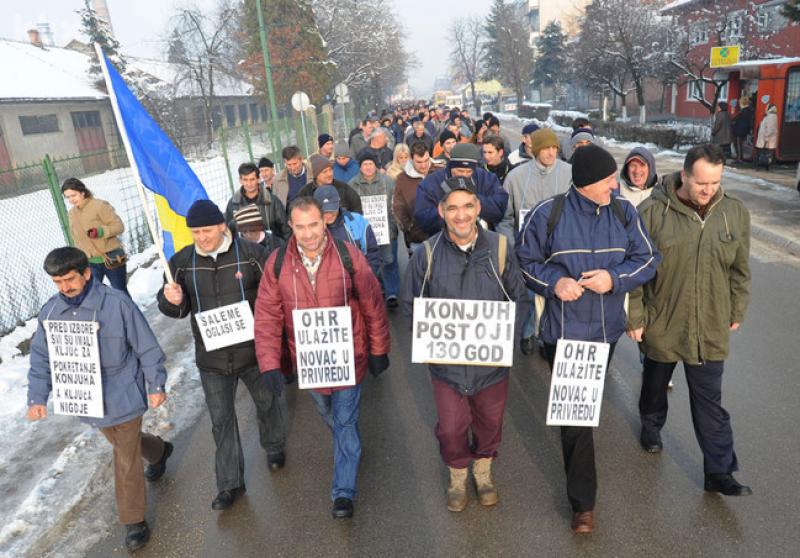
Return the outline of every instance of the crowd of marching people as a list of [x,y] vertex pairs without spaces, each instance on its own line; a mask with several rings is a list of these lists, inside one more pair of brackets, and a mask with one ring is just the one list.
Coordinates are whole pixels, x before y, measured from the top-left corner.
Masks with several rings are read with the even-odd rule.
[[[538,353],[553,368],[559,339],[604,343],[609,346],[609,362],[620,339],[626,335],[640,345],[642,369],[640,444],[645,452],[660,453],[667,414],[667,389],[677,362],[684,362],[695,432],[703,456],[704,490],[732,496],[752,493],[732,476],[738,468],[729,415],[721,405],[721,381],[731,333],[740,327],[749,301],[749,214],[743,204],[720,187],[727,153],[714,143],[691,148],[680,172],[659,177],[654,156],[645,146],[630,150],[620,169],[611,154],[596,142],[590,121],[576,118],[572,133],[561,139],[551,129],[530,123],[517,135],[508,132],[491,112],[474,119],[467,111],[417,104],[366,116],[346,138],[320,134],[316,151],[306,157],[296,145],[283,148],[280,173],[268,157],[238,166],[239,188],[223,209],[208,200],[195,200],[185,219],[194,241],[170,257],[167,278],[157,297],[160,312],[177,320],[188,316],[196,348],[195,356],[216,445],[214,510],[227,510],[245,491],[244,458],[235,409],[236,387],[242,381],[254,402],[260,440],[271,472],[285,468],[288,425],[286,390],[297,382],[301,310],[345,308],[354,351],[353,385],[324,385],[308,391],[333,440],[332,516],[339,519],[353,516],[362,443],[358,427],[362,380],[388,370],[391,346],[389,320],[394,311],[412,317],[416,298],[511,302],[516,308],[516,343],[524,357]],[[78,179],[68,179],[62,190],[74,207],[69,217],[77,247],[55,249],[43,264],[60,292],[43,306],[31,351],[28,419],[44,418],[52,384],[45,320],[93,320],[99,323],[100,364],[104,378],[105,417],[83,419],[100,429],[113,445],[117,507],[128,550],[142,547],[150,536],[145,516],[145,483],[164,476],[173,444],[140,431],[142,413],[165,402],[165,356],[146,320],[125,291],[124,264],[113,266],[122,226],[109,204],[95,199]],[[481,505],[494,506],[499,498],[491,471],[500,446],[510,367],[431,361],[429,367],[438,420],[435,433],[449,476],[445,507],[456,513],[467,506],[471,475]],[[591,426],[560,426],[567,491],[574,533],[592,533],[597,490],[597,464]],[[217,348],[204,326],[221,307],[250,317],[252,333]],[[410,261],[402,278],[397,256],[401,241]]]

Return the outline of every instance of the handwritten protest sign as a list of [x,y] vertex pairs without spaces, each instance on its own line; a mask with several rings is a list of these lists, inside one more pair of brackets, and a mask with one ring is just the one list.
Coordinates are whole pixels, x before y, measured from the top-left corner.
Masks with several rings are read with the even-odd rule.
[[92,321],[73,321],[45,320],[43,324],[47,342],[50,364],[54,410],[55,414],[101,418],[104,416],[102,381],[100,364],[98,335],[99,323]]
[[361,196],[363,215],[369,223],[375,236],[378,245],[386,245],[390,243],[390,237],[387,204],[387,195],[369,195],[367,196]]
[[426,298],[415,298],[413,304],[412,363],[453,364],[483,366],[513,366],[514,330],[516,307],[514,302]]
[[244,342],[254,340],[254,318],[247,300],[236,303],[197,313],[195,317],[206,351],[210,351]]
[[600,414],[610,346],[604,343],[559,339],[557,343],[556,355],[552,373],[547,412],[546,424],[552,426],[558,425],[595,427],[599,425]]
[[356,377],[351,308],[347,306],[339,307],[304,309],[296,309],[292,311],[294,330],[298,384],[299,389],[326,388],[356,385]]

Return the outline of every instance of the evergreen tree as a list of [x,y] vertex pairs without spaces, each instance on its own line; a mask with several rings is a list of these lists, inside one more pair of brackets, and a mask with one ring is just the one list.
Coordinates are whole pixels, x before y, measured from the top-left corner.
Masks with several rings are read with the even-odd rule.
[[94,51],[94,45],[99,43],[105,55],[122,75],[126,69],[126,63],[119,51],[120,45],[111,32],[108,23],[103,19],[99,17],[91,5],[89,0],[85,0],[84,8],[77,11],[81,19],[81,32],[88,37],[92,52],[90,65],[87,73],[94,83],[96,87],[104,91],[106,90],[103,76],[99,61]]
[[790,20],[796,22],[800,22],[800,0],[788,0],[782,9],[782,14]]
[[537,54],[533,72],[533,79],[534,85],[558,88],[566,73],[566,55],[565,44],[566,36],[563,32],[558,21],[552,20],[545,28],[536,41]]
[[485,30],[486,41],[484,45],[483,63],[484,73],[484,79],[495,79],[498,75],[503,60],[503,56],[500,37],[500,29],[507,15],[507,7],[504,0],[493,0],[490,12],[486,19]]

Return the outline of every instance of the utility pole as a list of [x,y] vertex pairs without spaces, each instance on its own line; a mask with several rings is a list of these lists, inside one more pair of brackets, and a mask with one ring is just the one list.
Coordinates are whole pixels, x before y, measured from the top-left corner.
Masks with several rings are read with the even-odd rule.
[[271,118],[270,122],[273,152],[273,158],[279,160],[280,153],[282,149],[282,144],[277,123],[278,115],[272,78],[271,67],[266,27],[264,21],[262,0],[256,0],[256,8],[259,26],[260,41],[262,49],[268,92],[268,99],[270,106]]

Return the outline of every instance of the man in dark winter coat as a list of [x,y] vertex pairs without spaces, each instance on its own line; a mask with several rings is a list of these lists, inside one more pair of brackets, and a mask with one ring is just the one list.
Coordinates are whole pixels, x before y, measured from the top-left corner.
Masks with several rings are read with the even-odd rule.
[[378,167],[381,172],[385,172],[385,170],[391,163],[393,159],[393,153],[391,149],[387,147],[387,138],[383,131],[376,129],[371,134],[369,140],[369,144],[358,153],[356,158],[360,164],[365,155],[369,155],[375,160]]
[[413,130],[405,139],[405,143],[410,146],[414,143],[420,141],[424,143],[429,153],[433,153],[434,149],[434,142],[433,137],[426,131],[424,123],[418,117],[414,117],[411,122]]
[[513,169],[515,165],[511,164],[506,156],[503,138],[493,135],[489,135],[484,138],[482,149],[485,170],[495,175],[502,186],[509,172]]
[[333,167],[331,161],[317,154],[313,154],[309,159],[311,166],[313,179],[299,192],[298,197],[313,197],[314,192],[317,188],[328,185],[333,185],[339,193],[341,207],[350,211],[359,213],[363,213],[360,197],[357,191],[347,184],[333,178]]
[[[615,196],[617,166],[612,155],[597,145],[588,145],[575,151],[571,170],[573,185],[567,193],[541,202],[526,217],[516,242],[516,252],[529,287],[545,299],[545,308],[541,323],[541,335],[551,370],[555,358],[557,340],[562,339],[609,343],[609,363],[616,343],[625,330],[626,322],[624,307],[625,294],[654,277],[660,257],[631,203]],[[572,528],[575,533],[589,533],[593,530],[597,480],[592,427],[561,426],[561,437],[567,484],[567,495],[573,511]],[[551,223],[551,214],[560,207],[560,213]]]
[[[173,446],[160,438],[141,431],[142,415],[150,408],[158,407],[166,401],[165,385],[166,379],[165,356],[147,321],[130,297],[93,279],[86,254],[73,246],[52,250],[45,259],[44,268],[60,292],[45,303],[38,315],[38,326],[31,343],[30,368],[28,375],[28,407],[26,418],[33,421],[47,418],[47,401],[53,389],[48,335],[51,331],[60,332],[55,326],[59,321],[95,324],[98,347],[103,400],[99,419],[82,412],[81,421],[98,428],[113,446],[114,480],[118,519],[126,528],[125,546],[130,552],[143,547],[149,539],[149,529],[145,520],[146,504],[145,480],[158,480],[163,474]],[[149,463],[143,473],[142,459]],[[54,399],[54,408],[58,412],[57,403]],[[59,398],[57,386],[55,398]]]
[[244,163],[238,169],[239,179],[241,187],[231,198],[227,205],[225,213],[226,222],[232,233],[236,234],[236,223],[234,219],[234,213],[240,209],[249,205],[253,205],[258,208],[264,227],[265,234],[274,235],[286,242],[291,232],[286,221],[285,208],[279,199],[268,189],[259,183],[258,170],[252,163]]
[[416,142],[411,147],[410,159],[407,163],[404,170],[396,179],[392,203],[392,212],[399,227],[403,232],[404,240],[409,251],[426,239],[428,235],[416,225],[414,218],[416,196],[419,185],[431,170],[431,159],[427,148],[423,142]]
[[[262,246],[231,235],[217,206],[209,200],[197,200],[190,208],[185,219],[195,242],[177,252],[168,262],[175,282],[165,283],[157,295],[159,310],[167,316],[180,319],[192,315],[191,326],[195,344],[196,361],[211,420],[216,450],[215,466],[218,494],[212,503],[212,510],[228,509],[245,491],[244,460],[235,411],[235,394],[240,380],[246,385],[255,405],[261,445],[266,450],[268,466],[273,471],[284,467],[287,424],[286,399],[261,381],[255,352],[252,311],[268,254]],[[232,315],[241,316],[236,322],[219,323]],[[223,314],[214,311],[227,306]]]
[[[516,317],[526,315],[527,293],[518,264],[504,236],[484,229],[478,223],[480,202],[471,179],[453,178],[448,181],[450,188],[439,203],[439,213],[445,224],[444,230],[425,241],[425,247],[414,252],[408,267],[403,296],[403,306],[407,315],[411,316],[413,300],[417,297],[516,302]],[[468,468],[471,462],[478,495],[482,506],[496,505],[498,497],[491,474],[491,464],[497,453],[502,434],[503,415],[508,391],[509,367],[430,364],[430,370],[438,416],[436,431],[442,457],[450,472],[447,504],[450,511],[461,512],[467,504],[467,484]]]
[[429,174],[422,182],[418,188],[415,205],[415,220],[418,226],[431,236],[442,230],[443,222],[438,212],[439,203],[448,191],[446,180],[452,177],[471,178],[476,186],[476,194],[482,203],[480,217],[492,230],[499,224],[505,213],[509,194],[503,189],[495,175],[477,166],[480,156],[478,148],[471,144],[458,144],[453,149],[450,160],[446,168]]

